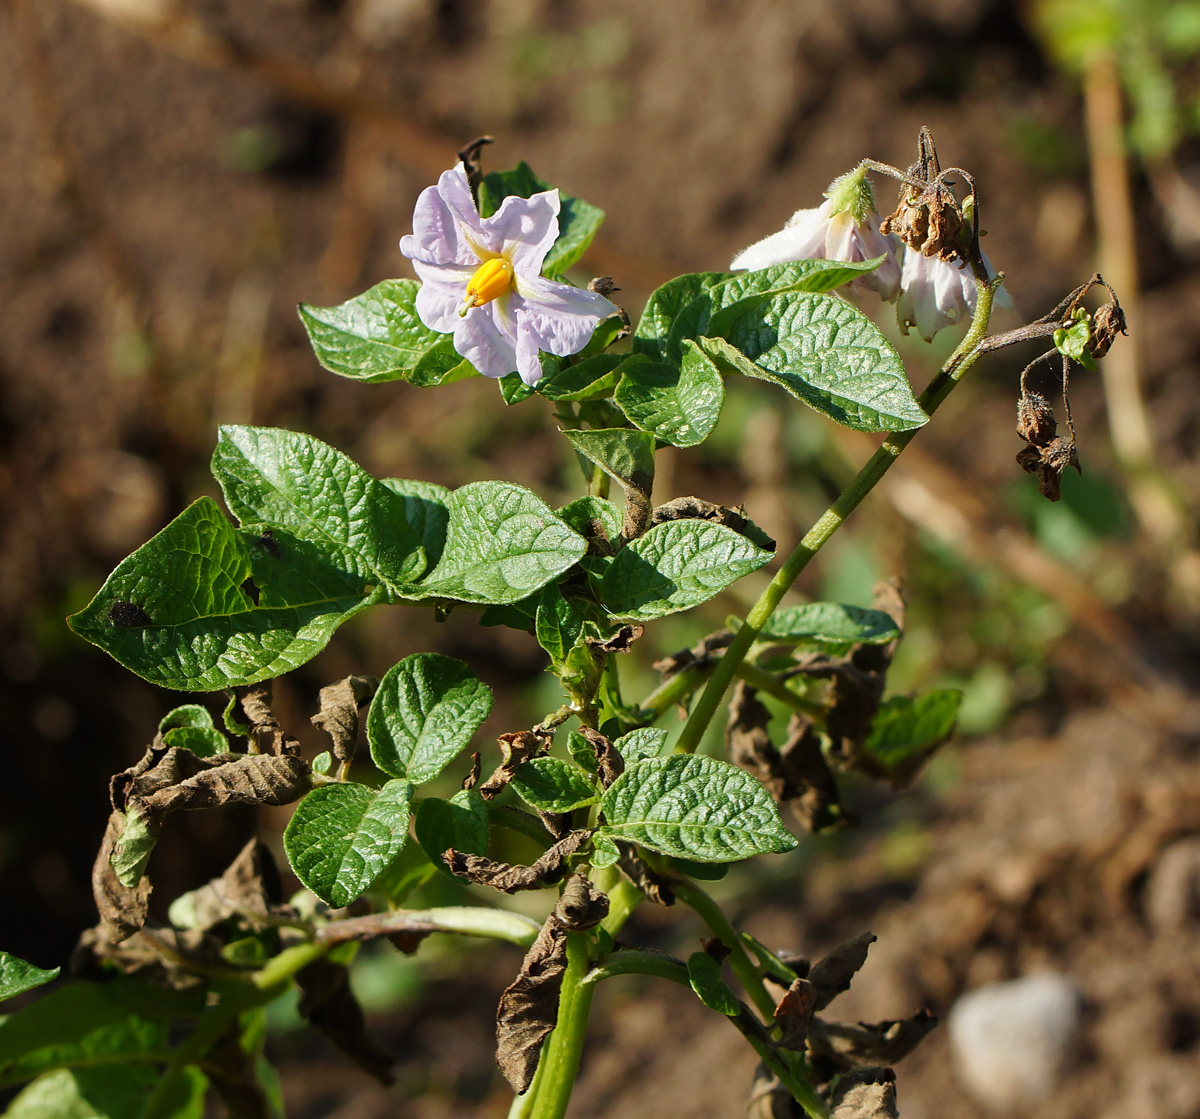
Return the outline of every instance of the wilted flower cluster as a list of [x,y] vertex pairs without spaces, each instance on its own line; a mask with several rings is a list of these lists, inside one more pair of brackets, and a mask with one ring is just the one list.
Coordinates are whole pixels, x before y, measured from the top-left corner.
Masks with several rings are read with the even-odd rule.
[[410,258],[422,284],[416,299],[417,314],[428,329],[453,334],[455,351],[484,375],[497,378],[516,370],[527,385],[534,385],[543,375],[538,350],[560,356],[575,354],[586,346],[599,322],[617,308],[600,294],[543,278],[540,274],[545,257],[559,235],[559,190],[539,192],[526,199],[510,195],[490,218],[480,218],[466,173],[461,166],[441,174],[438,184],[421,192],[413,216],[413,233],[400,240],[401,253]]
[[[920,226],[924,242],[916,248],[910,235],[907,245],[896,235],[905,203],[889,218],[881,221],[864,166],[835,180],[826,193],[826,201],[816,208],[796,211],[782,230],[740,252],[731,263],[731,269],[756,269],[803,259],[841,260],[854,263],[884,257],[878,268],[847,285],[854,296],[873,289],[885,302],[896,302],[898,322],[903,333],[913,326],[929,342],[940,329],[973,316],[977,299],[975,279],[961,246],[955,248],[930,240],[928,219]],[[917,226],[910,220],[904,231]]]

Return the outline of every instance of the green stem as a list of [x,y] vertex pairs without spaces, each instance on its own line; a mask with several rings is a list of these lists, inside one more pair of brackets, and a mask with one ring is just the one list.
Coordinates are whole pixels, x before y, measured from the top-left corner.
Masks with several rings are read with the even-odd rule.
[[730,1021],[742,1034],[766,1065],[801,1106],[810,1119],[828,1119],[829,1112],[812,1087],[796,1076],[778,1050],[770,1044],[760,1033],[761,1028],[753,1019],[748,1009],[743,1007],[743,1014],[730,1017]]
[[[675,748],[677,752],[690,753],[696,750],[741,663],[771,616],[800,574],[851,513],[882,478],[919,429],[891,434],[876,451],[846,488],[803,538],[762,593],[716,667],[680,736]],[[936,375],[917,402],[931,416],[979,356],[978,346],[985,336],[995,292],[999,285],[999,279],[989,284],[979,284],[977,308],[969,330],[955,353]]]
[[625,923],[644,898],[641,891],[624,877],[619,877],[610,889],[606,889],[609,899],[609,912],[600,925],[615,939]]
[[586,933],[569,933],[567,937],[567,962],[560,996],[557,1023],[544,1047],[537,1075],[536,1094],[528,1114],[529,1119],[563,1119],[577,1075],[594,987],[581,984],[590,966]]
[[729,961],[732,969],[750,999],[768,1022],[773,1020],[776,1002],[766,989],[757,968],[746,954],[741,939],[724,912],[710,896],[693,882],[681,880],[672,884],[676,897],[694,910],[730,951]]

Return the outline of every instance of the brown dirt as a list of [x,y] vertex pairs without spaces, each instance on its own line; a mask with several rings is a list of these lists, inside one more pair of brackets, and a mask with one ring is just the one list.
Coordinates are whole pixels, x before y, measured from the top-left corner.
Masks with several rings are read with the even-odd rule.
[[[202,7],[205,41],[225,46],[197,60],[194,34],[132,30],[68,0],[10,0],[0,18],[0,258],[0,702],[8,720],[8,779],[0,790],[1,943],[51,967],[92,919],[86,872],[105,817],[104,779],[135,756],[175,697],[144,685],[68,635],[62,625],[114,564],[211,483],[205,467],[218,421],[291,425],[331,441],[377,472],[455,484],[498,473],[559,497],[572,485],[543,411],[501,411],[492,386],[476,382],[433,393],[348,384],[317,369],[292,310],[297,300],[332,304],[408,267],[396,250],[417,194],[471,136],[494,132],[489,167],[527,159],[542,176],[605,207],[610,219],[587,264],[616,278],[631,309],[669,274],[721,267],[739,247],[773,230],[864,154],[906,165],[919,124],[931,124],[945,155],[977,175],[992,260],[1007,270],[1020,311],[1036,315],[1091,271],[1092,247],[1079,100],[1030,40],[1017,5],[946,0],[675,0],[646,3],[274,0]],[[1186,697],[1198,663],[1194,620],[1166,597],[1162,557],[1139,538],[1106,541],[1099,559],[1070,570],[1032,545],[1004,492],[1014,479],[1013,361],[994,360],[921,438],[911,471],[864,511],[852,537],[909,577],[938,637],[928,673],[969,671],[984,647],[968,593],[931,565],[931,524],[972,575],[1038,587],[1065,617],[1062,635],[1022,644],[1042,676],[1003,731],[955,748],[962,775],[949,793],[933,781],[904,801],[863,790],[864,838],[816,846],[821,860],[789,863],[799,882],[753,868],[736,882],[743,922],[767,941],[815,953],[868,926],[882,937],[866,970],[835,1010],[870,1019],[947,1007],[961,990],[1049,963],[1072,975],[1088,995],[1089,1051],[1059,1096],[1028,1115],[1192,1119],[1200,1113],[1200,941],[1176,844],[1200,833],[1199,713]],[[504,1095],[490,1065],[488,1015],[517,960],[500,951],[429,987],[419,1003],[380,1018],[379,1028],[404,1054],[399,1089],[385,1094],[320,1048],[279,1043],[297,1116],[504,1115]],[[739,1040],[683,992],[618,980],[601,996],[574,1116],[740,1115],[753,1065]],[[1200,279],[1139,180],[1144,301],[1138,337],[1163,459],[1193,515],[1199,500]],[[414,615],[364,618],[279,689],[285,724],[304,727],[320,684],[427,647],[464,657],[504,693],[490,730],[517,725],[542,666],[529,644],[457,617],[441,627]],[[769,406],[749,408],[742,441],[701,456],[666,456],[659,494],[741,501],[784,541],[819,509],[840,466],[816,473],[799,438]],[[216,874],[259,821],[245,816],[189,818],[155,857],[163,896]],[[899,1068],[902,1113],[952,1119],[979,1111],[955,1087],[941,1030]],[[1073,401],[1088,475],[1112,473],[1098,382],[1080,379]],[[630,933],[686,953],[699,929],[650,913]],[[929,844],[921,865],[886,871],[895,823],[914,824]],[[279,151],[261,171],[243,169],[267,137]],[[917,382],[936,359],[909,345]],[[863,446],[847,439],[837,453],[858,462]]]

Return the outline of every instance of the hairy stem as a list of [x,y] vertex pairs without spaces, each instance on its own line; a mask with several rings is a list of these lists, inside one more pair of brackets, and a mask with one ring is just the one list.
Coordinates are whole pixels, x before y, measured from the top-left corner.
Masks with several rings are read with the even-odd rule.
[[[754,642],[787,592],[805,568],[851,513],[882,478],[919,429],[892,434],[887,438],[847,487],[803,538],[762,593],[719,662],[685,726],[675,747],[677,752],[691,753],[696,750],[728,688]],[[925,412],[931,416],[979,356],[979,345],[986,332],[995,292],[999,285],[999,279],[979,286],[977,308],[970,327],[960,346],[933,379],[918,401]]]
[[574,932],[567,936],[567,963],[560,996],[557,1023],[545,1045],[536,1075],[532,1105],[527,1114],[530,1119],[561,1119],[565,1115],[578,1070],[594,986],[581,984],[589,968],[589,953],[586,933]]

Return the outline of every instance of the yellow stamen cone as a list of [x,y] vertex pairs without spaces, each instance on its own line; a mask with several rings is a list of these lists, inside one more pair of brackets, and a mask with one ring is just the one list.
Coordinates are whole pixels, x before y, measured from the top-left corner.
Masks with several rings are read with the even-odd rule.
[[498,257],[486,261],[477,269],[468,282],[463,313],[468,309],[486,304],[505,294],[511,289],[514,273],[512,266],[507,260]]

